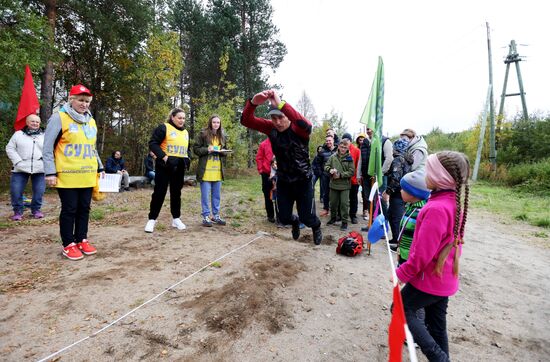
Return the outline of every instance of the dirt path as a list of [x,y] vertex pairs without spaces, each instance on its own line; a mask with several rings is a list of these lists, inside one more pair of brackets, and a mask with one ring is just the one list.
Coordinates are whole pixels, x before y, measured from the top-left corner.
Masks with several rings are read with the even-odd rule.
[[[387,361],[387,327],[390,318],[391,288],[387,254],[383,243],[374,244],[372,255],[348,258],[335,255],[335,241],[341,234],[337,228],[324,227],[325,239],[319,248],[311,244],[311,230],[304,230],[299,242],[291,241],[289,229],[278,229],[265,221],[259,200],[241,200],[239,195],[224,195],[229,225],[207,229],[199,226],[198,210],[184,206],[183,220],[189,225],[187,230],[179,232],[169,227],[170,218],[165,204],[156,233],[150,235],[143,232],[151,189],[145,189],[110,196],[101,207],[107,211],[103,219],[92,223],[89,235],[99,248],[98,254],[77,262],[61,259],[57,224],[58,204],[55,193],[47,195],[46,219],[42,221],[29,220],[0,231],[0,359],[9,361],[38,360],[94,332],[220,256],[254,239],[258,230],[269,233],[186,281],[110,328],[60,355],[60,361],[166,360],[193,361]],[[472,210],[462,259],[461,290],[450,301],[448,319],[451,357],[455,361],[550,361],[550,303],[547,298],[550,287],[550,241],[533,236],[536,229],[527,225],[503,221],[491,215]],[[1,198],[0,218],[5,221],[10,214],[6,197]],[[183,200],[196,200],[198,188],[185,187]]]

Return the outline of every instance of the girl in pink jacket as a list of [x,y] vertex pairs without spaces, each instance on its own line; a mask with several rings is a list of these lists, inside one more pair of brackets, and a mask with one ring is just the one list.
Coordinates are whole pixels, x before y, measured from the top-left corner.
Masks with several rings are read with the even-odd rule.
[[[429,156],[426,165],[426,184],[432,192],[428,202],[419,213],[408,260],[397,269],[397,276],[401,283],[407,283],[401,291],[407,323],[415,340],[429,361],[449,361],[449,354],[446,321],[446,314],[449,295],[454,295],[458,289],[459,283],[458,275],[459,259],[462,249],[464,230],[467,217],[469,192],[468,181],[470,170],[469,162],[466,156],[460,152],[444,151]],[[419,318],[416,312],[421,309],[425,309],[425,319]],[[461,199],[464,188],[464,200]]]

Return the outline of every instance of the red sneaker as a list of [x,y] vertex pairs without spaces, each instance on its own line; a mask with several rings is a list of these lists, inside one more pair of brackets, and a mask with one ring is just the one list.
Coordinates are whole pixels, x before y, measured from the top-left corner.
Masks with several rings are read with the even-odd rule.
[[96,248],[91,245],[87,239],[83,239],[82,242],[78,243],[77,246],[82,253],[86,255],[92,255],[96,253]]
[[328,215],[329,213],[329,211],[324,209],[320,212],[319,216],[324,217]]
[[64,256],[71,260],[79,260],[83,258],[83,256],[81,252],[75,243],[74,242],[63,248],[63,252],[62,250]]

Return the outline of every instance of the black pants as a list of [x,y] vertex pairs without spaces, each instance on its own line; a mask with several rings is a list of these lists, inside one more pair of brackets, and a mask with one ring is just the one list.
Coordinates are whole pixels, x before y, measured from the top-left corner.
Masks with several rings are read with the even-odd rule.
[[273,219],[275,215],[274,212],[274,207],[273,202],[270,197],[270,195],[272,188],[272,182],[269,178],[269,174],[262,173],[261,175],[262,181],[262,190],[264,197],[265,208],[268,220],[269,219]]
[[170,210],[173,218],[179,218],[181,214],[181,192],[184,182],[185,169],[182,162],[181,165],[175,168],[161,167],[157,167],[155,171],[155,184],[150,205],[150,210],[148,218],[151,220],[156,220],[162,207],[167,191],[169,185],[170,187]]
[[389,221],[392,234],[392,238],[390,242],[393,243],[398,243],[398,237],[400,229],[400,221],[403,216],[404,212],[404,202],[402,198],[400,193],[395,193],[390,196],[388,212],[387,218]]
[[352,183],[349,196],[349,217],[352,218],[356,217],[358,206],[358,193],[359,185],[353,185]]
[[[410,284],[406,284],[401,291],[406,319],[409,328],[413,336],[415,341],[429,361],[449,361],[449,353],[446,321],[446,317],[448,302],[448,297],[436,296],[421,291],[417,289]],[[417,311],[423,308],[425,311],[425,320],[418,318]]]
[[329,205],[330,191],[329,187],[330,181],[330,176],[326,173],[324,172],[320,177],[320,192],[323,204],[323,209],[328,211],[329,209]]
[[74,242],[78,243],[87,238],[90,207],[93,188],[57,188],[61,203],[61,210],[59,219],[60,231],[63,247],[65,247]]
[[[280,222],[285,225],[294,224],[301,222],[307,226],[315,229],[319,228],[321,223],[316,214],[311,177],[307,179],[291,182],[290,183],[279,180],[277,182],[277,202],[279,213]],[[296,201],[298,216],[292,214],[294,203]]]

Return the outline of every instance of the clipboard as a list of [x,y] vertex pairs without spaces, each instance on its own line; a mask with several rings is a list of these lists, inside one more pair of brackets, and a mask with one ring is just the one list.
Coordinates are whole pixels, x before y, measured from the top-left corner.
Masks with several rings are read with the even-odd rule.
[[100,176],[99,179],[99,191],[102,192],[119,192],[122,175],[118,174],[104,174],[104,177]]

